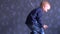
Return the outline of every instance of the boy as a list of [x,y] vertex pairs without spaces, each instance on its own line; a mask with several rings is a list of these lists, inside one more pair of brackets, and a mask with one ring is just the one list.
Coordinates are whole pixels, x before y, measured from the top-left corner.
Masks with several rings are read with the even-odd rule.
[[49,9],[50,11],[50,7],[51,7],[48,1],[42,1],[39,8],[33,10],[28,16],[26,22],[27,25],[31,30],[32,31],[31,34],[45,34],[44,31],[44,29],[48,28],[48,26],[44,24],[45,25],[42,25],[41,20],[41,19],[43,12],[48,12]]

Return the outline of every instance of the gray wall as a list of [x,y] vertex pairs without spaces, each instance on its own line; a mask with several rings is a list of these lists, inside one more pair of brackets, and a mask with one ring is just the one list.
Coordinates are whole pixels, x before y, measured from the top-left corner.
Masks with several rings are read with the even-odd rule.
[[[30,33],[30,29],[26,26],[25,22],[26,18],[30,11],[39,6],[39,3],[42,1],[40,0],[0,0],[0,34],[29,34]],[[59,5],[60,1],[60,0],[49,0],[49,1],[51,4],[51,10],[49,12],[45,13],[43,17],[42,18],[42,23],[43,21],[45,25],[46,24],[49,26],[48,29],[45,30],[45,33],[48,34],[60,34],[60,3]]]

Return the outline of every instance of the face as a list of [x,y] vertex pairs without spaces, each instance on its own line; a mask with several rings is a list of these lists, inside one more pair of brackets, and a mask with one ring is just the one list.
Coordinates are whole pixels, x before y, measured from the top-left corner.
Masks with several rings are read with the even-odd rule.
[[48,4],[46,4],[45,7],[45,9],[49,10],[50,9],[50,5]]
[[47,13],[48,9],[49,11],[51,6],[49,4],[45,4],[44,7],[44,9]]

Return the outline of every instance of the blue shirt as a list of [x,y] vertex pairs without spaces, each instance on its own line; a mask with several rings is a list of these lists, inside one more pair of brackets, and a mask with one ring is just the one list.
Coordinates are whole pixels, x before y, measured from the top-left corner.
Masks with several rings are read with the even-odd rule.
[[41,7],[40,7],[38,8],[37,8],[31,11],[27,17],[26,23],[30,28],[32,25],[36,25],[36,26],[41,28],[42,27],[43,27],[41,22],[41,18],[43,13],[43,11]]

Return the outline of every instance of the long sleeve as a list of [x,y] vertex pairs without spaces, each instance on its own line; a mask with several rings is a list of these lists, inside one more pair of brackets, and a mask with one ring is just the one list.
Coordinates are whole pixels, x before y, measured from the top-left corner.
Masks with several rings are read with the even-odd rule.
[[37,21],[36,19],[37,15],[37,14],[36,10],[35,12],[32,12],[31,17],[33,25],[36,25]]
[[42,26],[41,20],[42,14],[42,12],[40,8],[38,8],[35,12],[34,10],[31,14],[31,17],[33,25],[35,25],[41,28]]
[[42,11],[40,9],[37,14],[37,22],[38,22],[40,27],[43,27],[41,22],[42,18],[41,20],[42,15]]

